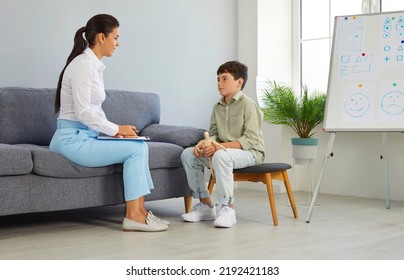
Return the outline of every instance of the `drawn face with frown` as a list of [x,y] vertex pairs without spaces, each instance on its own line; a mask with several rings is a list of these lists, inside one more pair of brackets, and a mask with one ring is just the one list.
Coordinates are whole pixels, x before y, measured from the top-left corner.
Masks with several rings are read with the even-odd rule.
[[397,115],[403,112],[404,108],[404,94],[398,91],[392,91],[383,96],[382,100],[381,101],[381,106],[384,112],[391,115]]
[[369,100],[367,96],[361,93],[355,93],[351,95],[350,95],[348,99],[345,101],[344,106],[347,113],[349,115],[353,117],[360,117],[364,115],[368,109],[369,107]]

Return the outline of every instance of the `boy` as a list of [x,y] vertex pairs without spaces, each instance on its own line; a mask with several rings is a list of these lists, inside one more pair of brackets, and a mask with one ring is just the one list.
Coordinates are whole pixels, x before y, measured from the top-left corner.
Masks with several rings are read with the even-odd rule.
[[[220,66],[217,71],[217,84],[221,99],[214,105],[209,128],[210,140],[221,144],[205,146],[203,139],[193,148],[188,148],[182,153],[181,158],[187,177],[188,182],[194,197],[201,201],[192,207],[191,213],[182,214],[182,219],[189,222],[197,222],[207,220],[214,220],[214,226],[229,228],[237,223],[236,214],[233,206],[234,202],[233,189],[234,191],[233,169],[246,167],[262,163],[264,159],[264,143],[262,129],[263,115],[256,103],[242,92],[247,80],[248,72],[248,67],[237,61],[229,61]],[[218,201],[223,205],[218,214],[208,191],[203,172],[205,167],[210,167],[209,160],[210,156],[214,174],[216,178],[216,188],[218,195]]]

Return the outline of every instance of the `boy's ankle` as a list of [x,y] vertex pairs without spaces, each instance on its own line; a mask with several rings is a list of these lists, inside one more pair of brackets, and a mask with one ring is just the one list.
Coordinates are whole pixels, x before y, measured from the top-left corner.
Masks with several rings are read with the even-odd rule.
[[205,202],[201,201],[202,204],[205,205],[209,206],[210,208],[214,208],[214,204],[210,201],[211,202]]
[[210,207],[211,208],[215,207],[214,206],[214,205],[211,199],[210,198],[209,196],[208,198],[204,198],[200,199],[200,202],[204,205],[206,205]]

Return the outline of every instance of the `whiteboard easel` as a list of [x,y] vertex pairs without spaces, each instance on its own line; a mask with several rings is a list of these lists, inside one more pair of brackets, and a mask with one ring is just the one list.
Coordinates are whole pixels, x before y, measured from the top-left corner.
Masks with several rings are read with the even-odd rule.
[[404,70],[404,11],[346,16],[336,16],[334,26],[334,34],[331,54],[324,125],[325,131],[330,132],[342,131],[347,132],[352,131],[383,132],[396,131],[400,132],[404,131],[404,78],[403,74]]
[[381,158],[384,162],[384,173],[386,208],[390,209],[390,196],[388,171],[387,132],[404,132],[404,64],[404,11],[389,12],[343,16],[335,16],[333,41],[331,54],[324,125],[324,131],[331,133],[321,169],[314,192],[306,222],[310,222],[314,206],[326,167],[328,159],[333,156],[332,149],[337,132],[382,132],[383,148]]

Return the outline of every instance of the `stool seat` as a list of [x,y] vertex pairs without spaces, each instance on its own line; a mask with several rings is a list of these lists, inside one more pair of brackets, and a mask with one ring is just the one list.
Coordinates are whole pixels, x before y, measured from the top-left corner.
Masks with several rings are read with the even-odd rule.
[[[278,223],[273,187],[272,180],[279,180],[283,182],[285,186],[292,210],[295,218],[298,218],[298,214],[288,176],[287,170],[291,168],[292,166],[286,163],[263,163],[261,164],[238,169],[233,169],[233,173],[234,181],[240,181],[261,182],[265,184],[267,188],[269,202],[271,210],[274,225],[277,227]],[[210,193],[212,193],[214,184],[216,183],[216,179],[212,172],[209,180],[208,189]]]
[[286,163],[263,163],[261,164],[233,170],[233,173],[267,173],[279,171],[286,170],[290,169],[292,166]]

